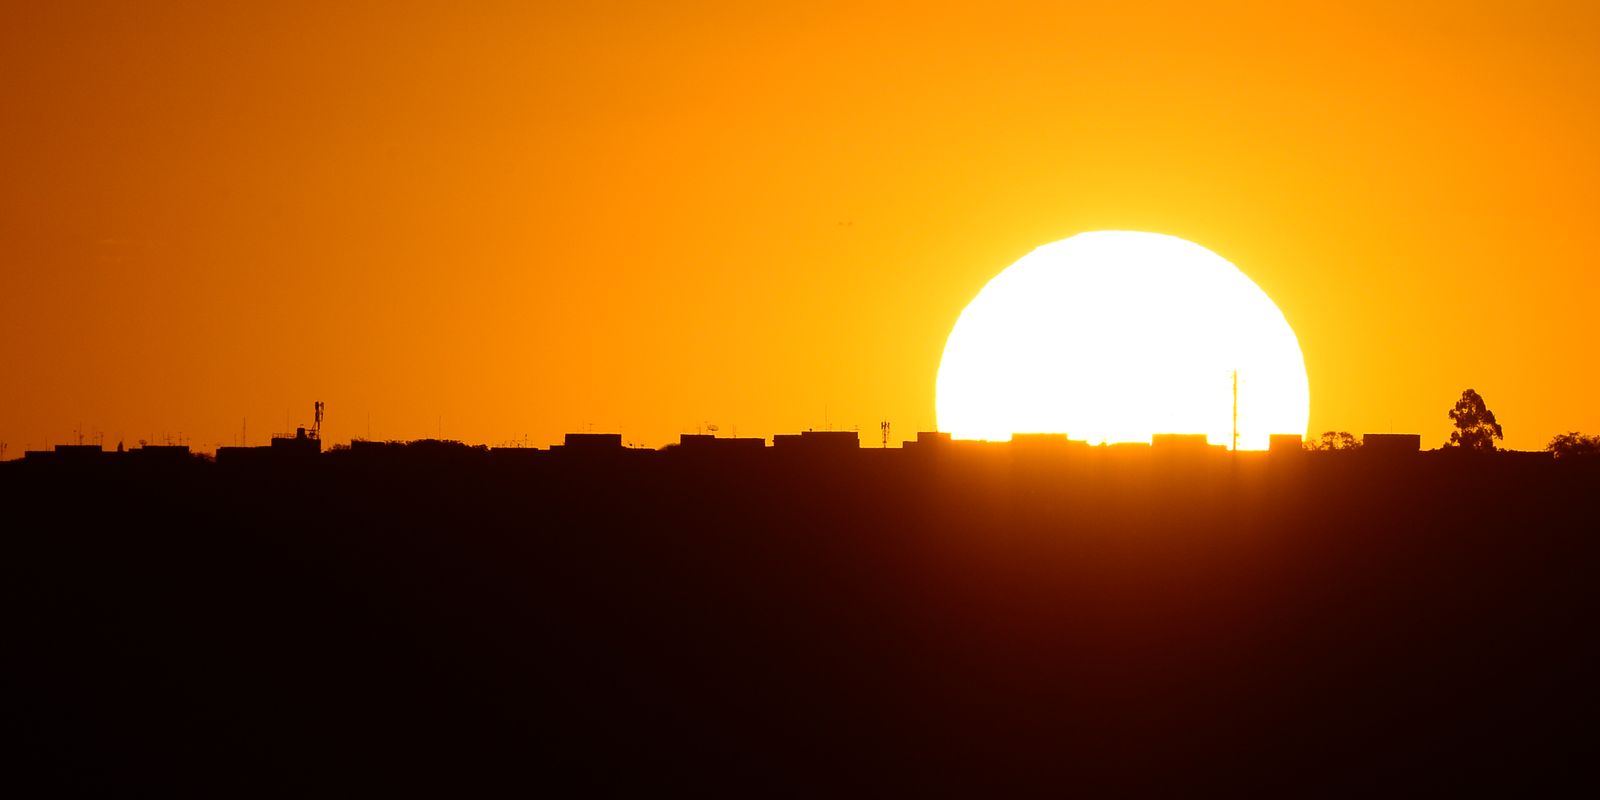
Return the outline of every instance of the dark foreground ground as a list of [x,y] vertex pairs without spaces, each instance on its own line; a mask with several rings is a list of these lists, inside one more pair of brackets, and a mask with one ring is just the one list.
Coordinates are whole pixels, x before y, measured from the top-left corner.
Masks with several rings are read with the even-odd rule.
[[986,795],[1242,790],[1299,794],[1596,784],[1600,532],[1595,529],[1598,465],[1516,457],[1314,455],[1268,459],[926,457],[865,453],[802,460],[764,452],[712,462],[672,456],[524,461],[422,450],[382,459],[330,453],[298,467],[0,465],[6,594],[7,725],[16,727],[8,781],[124,790],[362,794],[391,789],[611,794],[620,790],[772,796],[852,793]]

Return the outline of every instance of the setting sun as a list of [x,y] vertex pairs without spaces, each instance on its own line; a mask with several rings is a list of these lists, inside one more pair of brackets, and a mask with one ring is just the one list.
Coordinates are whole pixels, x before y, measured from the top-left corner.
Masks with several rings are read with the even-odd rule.
[[1304,433],[1308,423],[1309,391],[1303,357],[1294,332],[1272,300],[1234,265],[1203,247],[1176,237],[1141,232],[1102,231],[1082,234],[1037,249],[993,278],[963,311],[948,338],[937,377],[936,398],[939,427],[957,438],[1003,440],[1018,432],[1058,432],[1093,442],[1149,442],[1155,433],[1204,433],[1212,444],[1231,444],[1233,428],[1233,375],[1238,374],[1238,429],[1240,449],[1265,449],[1271,433]]

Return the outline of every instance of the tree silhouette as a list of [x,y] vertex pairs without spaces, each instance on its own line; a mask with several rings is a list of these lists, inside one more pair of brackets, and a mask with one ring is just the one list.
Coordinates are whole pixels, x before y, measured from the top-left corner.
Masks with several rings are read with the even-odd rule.
[[1555,436],[1545,448],[1557,459],[1575,458],[1582,457],[1587,458],[1600,455],[1600,435],[1587,435],[1574,431]]
[[1317,439],[1307,440],[1304,448],[1314,451],[1346,451],[1359,449],[1360,443],[1353,434],[1343,431],[1328,431],[1323,433]]
[[1494,413],[1488,409],[1482,397],[1472,389],[1466,389],[1452,410],[1447,413],[1458,430],[1452,432],[1447,447],[1484,451],[1494,451],[1496,439],[1503,439],[1502,426],[1497,423]]

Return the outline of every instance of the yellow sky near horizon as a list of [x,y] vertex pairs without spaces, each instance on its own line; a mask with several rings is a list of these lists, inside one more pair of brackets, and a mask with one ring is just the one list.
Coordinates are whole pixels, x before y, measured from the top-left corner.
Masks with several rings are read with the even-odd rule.
[[1593,262],[1600,112],[1599,10],[1587,4],[1303,4],[1263,3],[735,4],[306,3],[58,4],[12,10],[0,41],[0,435],[10,459],[84,429],[110,443],[179,435],[200,448],[236,443],[244,419],[253,442],[308,418],[313,399],[328,403],[328,439],[446,436],[473,442],[550,444],[566,430],[620,430],[630,442],[656,447],[709,422],[741,436],[859,425],[867,442],[888,418],[899,441],[934,425],[934,377],[949,327],[986,281],[1034,247],[1091,229],[1149,230],[1185,237],[1233,261],[1274,299],[1299,337],[1311,381],[1311,431],[1420,432],[1430,448],[1448,437],[1448,409],[1468,386],[1485,396],[1514,448],[1536,449],[1563,430],[1600,431],[1594,326],[1583,309],[1600,291]]

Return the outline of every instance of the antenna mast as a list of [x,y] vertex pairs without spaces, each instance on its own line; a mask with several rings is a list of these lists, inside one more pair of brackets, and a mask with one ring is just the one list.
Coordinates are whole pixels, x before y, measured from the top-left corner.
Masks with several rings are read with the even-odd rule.
[[1238,371],[1234,370],[1232,374],[1232,393],[1233,397],[1232,420],[1232,451],[1236,452],[1238,448],[1239,433],[1238,430]]
[[881,448],[887,448],[888,443],[890,436],[890,422],[886,420],[880,422],[880,428],[882,436]]
[[310,436],[314,439],[320,439],[320,429],[324,416],[324,404],[320,401],[314,401],[314,420],[312,430]]

